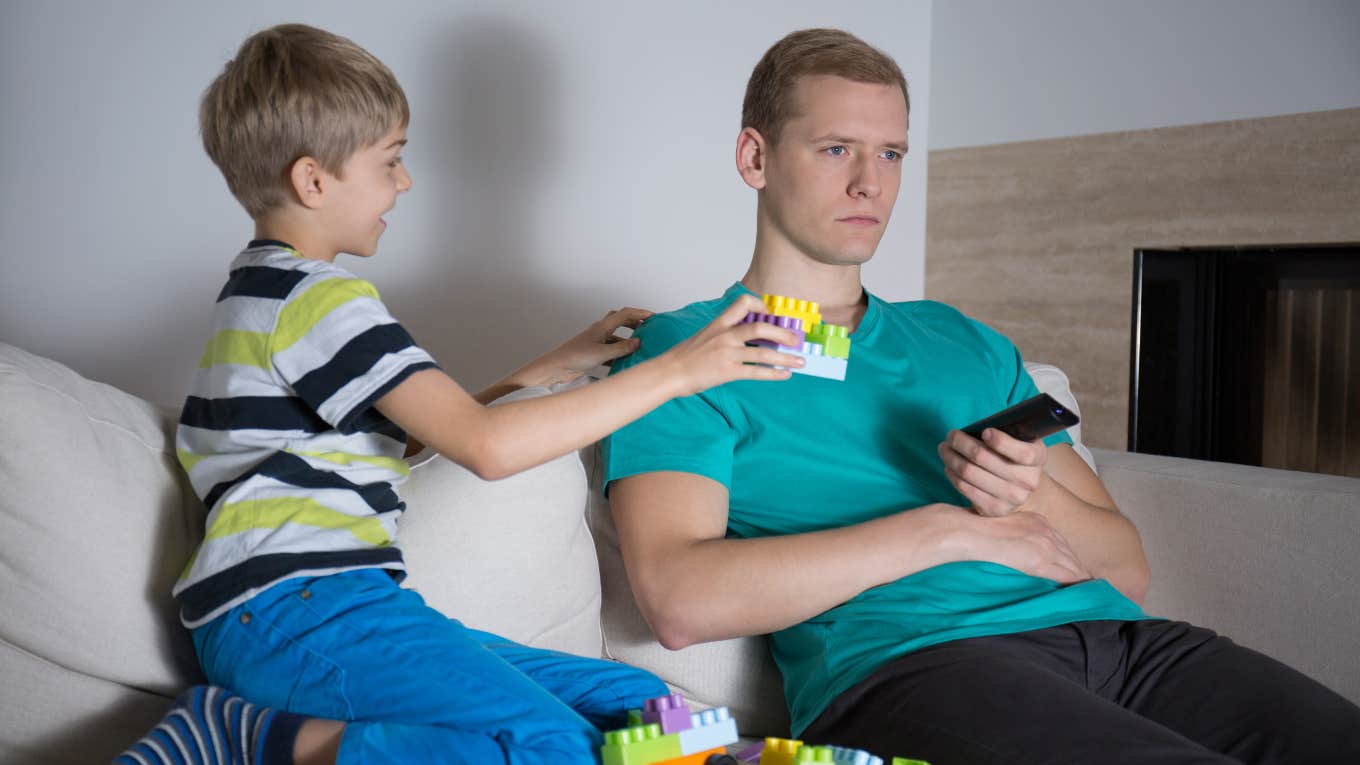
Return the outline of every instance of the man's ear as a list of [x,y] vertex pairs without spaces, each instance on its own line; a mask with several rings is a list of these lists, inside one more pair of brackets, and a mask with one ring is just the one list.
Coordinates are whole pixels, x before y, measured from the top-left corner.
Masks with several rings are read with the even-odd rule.
[[762,190],[766,185],[765,169],[768,158],[768,145],[764,137],[754,128],[744,126],[738,137],[736,149],[736,162],[738,171],[745,183],[753,189]]
[[316,209],[323,206],[325,193],[328,189],[330,177],[323,169],[320,162],[313,157],[303,155],[292,164],[289,171],[289,181],[298,203],[310,209]]

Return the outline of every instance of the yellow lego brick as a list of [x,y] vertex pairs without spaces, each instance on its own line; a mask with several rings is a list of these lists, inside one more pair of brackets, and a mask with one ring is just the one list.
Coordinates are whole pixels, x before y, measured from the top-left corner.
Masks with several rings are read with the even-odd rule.
[[770,737],[765,739],[765,745],[760,757],[759,765],[794,765],[797,752],[802,746],[804,742],[797,740],[792,740]]
[[770,314],[778,316],[786,316],[801,319],[804,331],[816,325],[821,323],[820,307],[818,303],[812,301],[800,300],[784,296],[774,295],[764,295],[762,299],[765,303]]

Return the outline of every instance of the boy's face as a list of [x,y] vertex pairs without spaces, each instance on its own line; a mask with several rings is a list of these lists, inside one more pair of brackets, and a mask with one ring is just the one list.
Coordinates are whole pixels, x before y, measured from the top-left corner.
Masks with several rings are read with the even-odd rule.
[[330,180],[325,223],[327,235],[336,251],[366,257],[375,254],[379,239],[387,225],[382,216],[394,207],[398,195],[409,190],[413,184],[402,162],[401,152],[406,142],[406,128],[395,128],[376,142],[359,150],[347,160],[340,175]]
[[767,157],[763,204],[774,232],[808,257],[830,265],[858,265],[871,259],[885,230],[900,187],[902,162],[907,150],[908,114],[905,99],[898,85],[860,83],[830,75],[803,76],[794,86],[798,115],[786,122]]

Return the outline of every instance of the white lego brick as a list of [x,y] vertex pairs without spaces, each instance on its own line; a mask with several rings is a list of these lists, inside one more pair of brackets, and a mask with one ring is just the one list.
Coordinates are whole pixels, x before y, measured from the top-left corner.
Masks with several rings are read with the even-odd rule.
[[738,735],[735,722],[731,717],[727,707],[720,707],[691,714],[693,728],[677,732],[682,756],[694,754],[738,742]]
[[847,366],[847,360],[821,355],[804,355],[805,365],[801,368],[792,369],[794,373],[813,376],[840,381],[845,381]]

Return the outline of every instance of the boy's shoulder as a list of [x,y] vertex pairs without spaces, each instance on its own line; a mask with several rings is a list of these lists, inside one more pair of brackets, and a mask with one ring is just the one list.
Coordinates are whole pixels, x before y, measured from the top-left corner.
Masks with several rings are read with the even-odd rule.
[[340,291],[367,295],[377,299],[378,295],[372,284],[334,263],[303,257],[287,245],[271,243],[263,244],[252,242],[234,258],[229,267],[228,279],[218,297],[219,304],[229,297],[248,297],[272,299],[287,302],[305,293],[314,298],[319,297],[319,293]]

